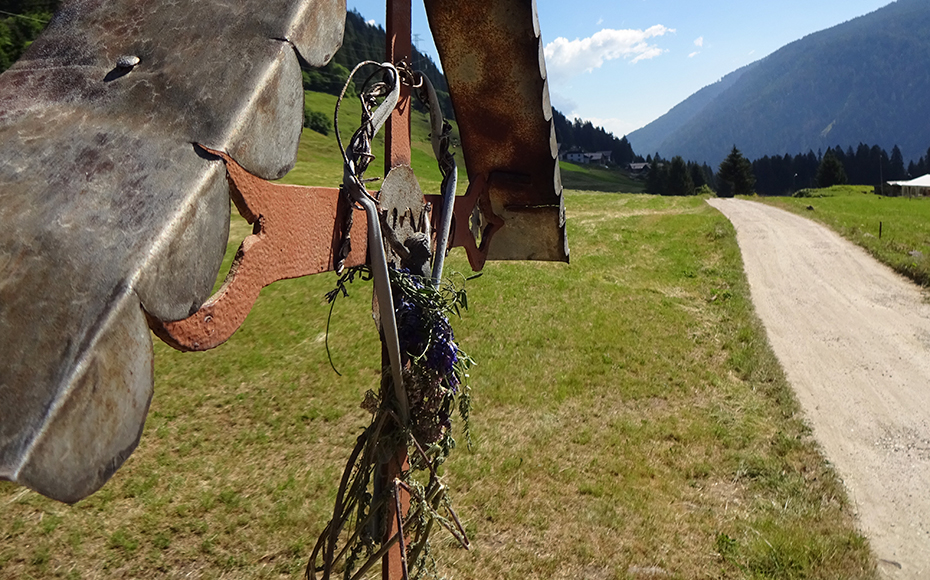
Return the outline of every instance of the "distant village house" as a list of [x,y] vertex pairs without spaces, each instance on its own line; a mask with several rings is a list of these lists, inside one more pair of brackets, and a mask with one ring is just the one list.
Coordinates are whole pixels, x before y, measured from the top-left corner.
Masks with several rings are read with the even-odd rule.
[[573,150],[568,152],[559,154],[562,160],[578,164],[592,164],[605,165],[611,162],[612,151],[586,152],[578,150]]

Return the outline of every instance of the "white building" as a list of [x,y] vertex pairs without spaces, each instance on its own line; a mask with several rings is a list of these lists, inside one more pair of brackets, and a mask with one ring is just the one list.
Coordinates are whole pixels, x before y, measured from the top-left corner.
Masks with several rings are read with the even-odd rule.
[[601,151],[591,153],[577,150],[561,154],[561,160],[579,164],[594,164],[605,165],[609,163],[611,158],[612,152],[610,151]]
[[891,196],[916,197],[926,197],[930,196],[930,174],[928,174],[909,181],[902,181],[888,182],[888,185],[892,186],[892,191]]

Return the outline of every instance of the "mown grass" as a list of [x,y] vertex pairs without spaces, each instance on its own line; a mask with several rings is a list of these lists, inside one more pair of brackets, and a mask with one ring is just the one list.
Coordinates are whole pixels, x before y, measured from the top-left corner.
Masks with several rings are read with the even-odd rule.
[[[470,310],[454,325],[459,342],[480,364],[472,370],[474,450],[459,447],[445,468],[448,484],[475,546],[471,553],[437,541],[442,570],[455,579],[796,578],[873,578],[874,570],[867,543],[857,532],[841,484],[818,453],[752,309],[731,224],[699,199],[567,192],[572,263],[488,263],[483,277],[468,283]],[[321,295],[333,285],[333,275],[321,275],[266,287],[244,326],[228,343],[209,353],[179,353],[156,343],[156,392],[139,449],[100,492],[70,508],[8,484],[0,484],[0,578],[297,578],[328,517],[344,460],[368,417],[359,407],[364,391],[377,385],[380,349],[371,316],[370,286],[362,285],[336,304],[329,341],[340,377],[330,369],[324,345],[327,308]],[[450,270],[466,270],[466,260],[457,251],[450,259]],[[241,238],[247,228],[237,221],[232,239]]]
[[759,197],[754,199],[789,210],[820,222],[869,251],[875,258],[891,267],[899,273],[924,286],[930,285],[930,199],[916,198],[886,197],[874,194],[871,186],[836,186],[831,188],[812,191],[814,198]]
[[[475,450],[459,449],[447,465],[447,479],[475,547],[470,553],[438,541],[442,568],[454,579],[515,578],[870,578],[874,568],[865,540],[856,533],[841,485],[817,452],[752,310],[732,227],[699,199],[567,192],[572,264],[489,263],[482,278],[469,283],[471,311],[455,324],[458,340],[480,363],[472,372]],[[156,342],[156,392],[140,447],[102,491],[70,508],[0,482],[0,578],[297,578],[327,519],[344,460],[368,416],[359,407],[364,391],[377,385],[381,352],[371,314],[370,286],[362,285],[336,304],[329,341],[340,377],[331,370],[325,350],[327,306],[321,297],[335,282],[331,274],[266,287],[244,326],[223,346],[209,353],[181,354]],[[337,186],[343,175],[334,137],[304,131],[298,165],[286,181]],[[413,164],[425,192],[438,191],[439,175],[429,154],[425,117],[415,115]],[[563,182],[624,186],[615,175],[563,167]],[[249,228],[239,219],[233,223],[227,262]],[[308,92],[309,107],[329,112],[336,99]],[[358,104],[345,103],[345,136],[358,122]],[[464,255],[454,252],[449,268],[466,270]]]
[[622,192],[629,193],[640,193],[644,191],[644,182],[631,179],[619,170],[578,164],[561,161],[560,168],[563,186],[568,189],[618,193]]

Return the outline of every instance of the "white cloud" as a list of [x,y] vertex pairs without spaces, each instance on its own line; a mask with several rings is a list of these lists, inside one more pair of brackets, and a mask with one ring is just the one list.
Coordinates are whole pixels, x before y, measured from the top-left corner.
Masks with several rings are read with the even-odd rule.
[[692,58],[701,53],[699,52],[701,51],[697,51],[690,53],[688,56],[688,58]]
[[701,37],[699,37],[694,41],[694,45],[698,47],[703,47],[704,43],[704,39],[702,35]]
[[629,60],[633,63],[657,57],[667,51],[654,44],[650,44],[649,40],[676,31],[661,25],[657,25],[644,30],[622,30],[604,29],[587,38],[570,41],[561,36],[544,47],[548,72],[558,78],[568,78],[584,72],[590,72],[599,67],[606,61],[622,58]]
[[578,106],[574,100],[560,93],[550,89],[550,100],[552,107],[570,119],[572,118],[571,116]]
[[596,24],[598,26],[602,24],[603,22],[603,18],[599,18]]
[[371,19],[365,22],[370,26],[377,26],[377,23],[375,19]]

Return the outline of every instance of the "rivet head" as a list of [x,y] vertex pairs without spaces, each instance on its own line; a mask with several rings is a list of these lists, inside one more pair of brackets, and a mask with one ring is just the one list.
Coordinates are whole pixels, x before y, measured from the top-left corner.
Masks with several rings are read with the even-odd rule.
[[116,64],[118,68],[130,68],[134,67],[139,64],[140,60],[139,56],[131,55],[123,55],[118,57]]

